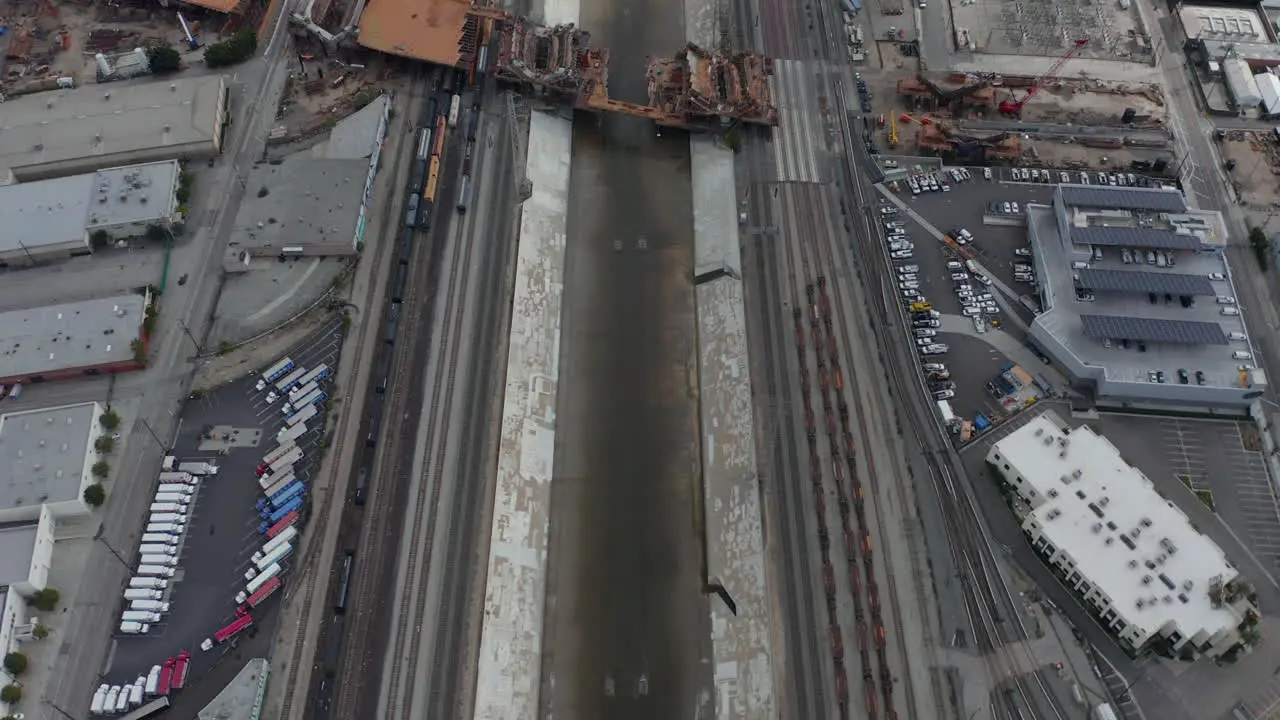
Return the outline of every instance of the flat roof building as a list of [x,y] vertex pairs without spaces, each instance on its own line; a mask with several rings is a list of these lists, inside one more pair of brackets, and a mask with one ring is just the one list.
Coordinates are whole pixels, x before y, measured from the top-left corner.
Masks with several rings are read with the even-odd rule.
[[224,270],[241,273],[251,267],[251,258],[290,256],[351,256],[357,254],[363,236],[364,218],[373,194],[373,184],[391,107],[390,96],[382,95],[353,115],[336,124],[326,142],[284,158],[278,164],[260,163],[250,171],[245,194],[224,257]]
[[97,402],[10,413],[0,415],[0,466],[6,470],[0,476],[0,523],[37,521],[41,506],[47,506],[55,517],[70,517],[90,512],[82,497],[83,489],[96,482],[90,470],[97,459],[94,444],[104,431],[98,421],[103,411]]
[[219,153],[226,114],[226,84],[221,74],[154,81],[113,83],[24,95],[6,101],[0,124],[0,179],[25,181],[92,172],[107,167],[174,159],[206,157]]
[[176,197],[180,171],[178,162],[169,161],[104,169],[96,172],[0,186],[0,218],[4,218],[5,232],[0,237],[0,265],[27,265],[49,260],[91,253],[91,235],[100,230],[117,240],[144,235],[149,225],[168,227],[180,219]]
[[[5,654],[20,650],[20,643],[36,639],[34,623],[28,612],[26,598],[47,586],[54,541],[55,521],[48,508],[39,508],[37,521],[0,528],[0,652]],[[12,714],[13,709],[0,702],[0,711]]]
[[1220,213],[1190,210],[1178,191],[1070,185],[1056,187],[1052,206],[1030,205],[1027,209],[1028,234],[1033,250],[1042,311],[1033,322],[1030,334],[1035,343],[1064,369],[1074,388],[1102,406],[1206,410],[1241,415],[1266,386],[1265,373],[1253,367],[1253,352],[1235,295],[1225,253],[1227,229]]
[[1255,619],[1258,612],[1240,592],[1239,573],[1214,542],[1198,531],[1180,509],[1160,495],[1141,471],[1127,464],[1110,441],[1085,426],[1070,431],[1053,412],[1044,412],[993,445],[986,458],[1021,501],[1022,528],[1033,545],[1093,609],[1103,623],[1130,651],[1139,652],[1162,640],[1175,653],[1191,648],[1218,657],[1242,641],[1239,629],[1251,612]]
[[144,365],[135,348],[135,341],[145,343],[144,322],[151,295],[131,294],[0,313],[0,382],[40,382],[141,369]]

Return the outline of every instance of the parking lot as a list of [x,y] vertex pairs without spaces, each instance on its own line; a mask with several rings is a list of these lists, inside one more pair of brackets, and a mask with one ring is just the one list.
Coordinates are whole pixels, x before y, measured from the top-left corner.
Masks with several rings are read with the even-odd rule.
[[[211,652],[201,652],[199,644],[235,618],[235,596],[245,587],[245,571],[252,565],[250,556],[265,542],[257,530],[261,519],[254,506],[262,494],[255,470],[265,455],[276,447],[276,434],[285,424],[280,401],[268,404],[265,393],[255,391],[258,372],[187,402],[174,454],[182,461],[203,460],[220,466],[217,475],[205,476],[190,507],[187,528],[179,546],[179,565],[164,599],[172,609],[144,635],[117,635],[110,670],[103,682],[118,684],[134,681],[154,666],[184,650],[193,654],[188,685],[194,684],[236,646],[234,641]],[[335,319],[287,353],[299,367],[314,368],[322,363],[335,366],[343,337],[342,324]],[[294,466],[297,477],[307,483],[321,451],[322,423],[308,422],[308,432],[297,440],[305,458]],[[272,633],[278,601],[270,601],[254,614],[254,625],[244,635],[250,639],[258,632]],[[291,557],[281,563],[286,575]]]
[[[1027,246],[1025,230],[1018,226],[1012,203],[1050,202],[1052,185],[1005,184],[985,179],[982,168],[961,169],[958,176],[950,167],[928,176],[935,190],[925,191],[919,175],[914,178],[919,193],[913,193],[906,178],[882,189],[888,200],[881,207],[895,207],[897,211],[881,211],[881,224],[895,269],[896,287],[905,304],[923,298],[931,307],[912,313],[914,339],[919,344],[932,340],[946,347],[942,354],[921,358],[961,368],[953,378],[931,377],[936,398],[949,400],[956,415],[970,420],[981,413],[994,420],[1017,411],[1033,390],[1017,393],[1017,398],[994,395],[987,387],[1012,362],[1023,365],[1033,377],[1040,372],[1040,362],[1025,349],[1019,326],[1030,322],[1033,316],[1019,297],[998,298],[1001,285],[1031,296],[1033,286],[1015,275],[1015,264],[1030,265],[1030,255],[1017,252]],[[998,212],[1003,202],[1011,205],[1002,225],[983,224],[994,202]],[[1006,314],[1011,307],[1021,320],[1009,324]],[[988,283],[976,267],[994,275]]]
[[1176,483],[1188,486],[1199,495],[1210,492],[1213,508],[1226,524],[1270,572],[1280,571],[1280,517],[1261,454],[1245,448],[1240,423],[1227,421],[1102,415],[1098,422],[1099,427],[1131,463],[1139,467],[1169,496],[1179,491]]

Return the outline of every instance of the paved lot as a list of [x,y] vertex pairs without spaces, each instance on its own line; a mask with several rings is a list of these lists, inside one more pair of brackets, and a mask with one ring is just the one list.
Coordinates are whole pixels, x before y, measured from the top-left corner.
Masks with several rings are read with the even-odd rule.
[[1280,570],[1280,514],[1269,483],[1261,453],[1245,450],[1239,422],[1104,415],[1098,421],[1099,427],[1133,464],[1139,467],[1168,494],[1178,489],[1168,481],[1173,477],[1199,491],[1211,491],[1216,511],[1225,523],[1272,574]]
[[146,244],[131,249],[111,249],[100,251],[91,256],[80,257],[29,268],[0,269],[0,281],[6,289],[0,301],[0,311],[5,311],[113,295],[130,289],[159,283],[163,271],[165,251],[163,247]]
[[255,260],[249,273],[228,277],[215,313],[215,321],[208,344],[213,347],[224,341],[236,343],[271,329],[305,309],[331,288],[336,277],[348,267],[348,263],[339,258],[294,258],[286,260],[264,258]]
[[[181,565],[165,600],[171,603],[171,612],[145,636],[118,636],[105,682],[120,683],[131,681],[157,663],[185,649],[193,654],[192,675],[193,681],[213,670],[234,647],[208,653],[199,651],[199,643],[234,618],[234,596],[243,588],[250,557],[264,542],[256,529],[260,519],[253,506],[261,495],[254,471],[264,455],[276,447],[275,433],[285,424],[279,401],[270,405],[252,388],[257,379],[251,375],[187,403],[174,453],[184,460],[203,459],[220,465],[219,475],[208,477],[200,484],[180,550]],[[335,365],[342,340],[342,325],[332,321],[287,354],[301,367],[312,368],[321,363]],[[244,443],[223,453],[211,448],[208,429],[215,426],[235,428],[241,437],[261,433],[258,444]],[[319,452],[320,429],[318,424],[298,442],[306,455],[296,467],[297,476],[307,482]],[[269,603],[258,622],[270,635],[277,603]]]

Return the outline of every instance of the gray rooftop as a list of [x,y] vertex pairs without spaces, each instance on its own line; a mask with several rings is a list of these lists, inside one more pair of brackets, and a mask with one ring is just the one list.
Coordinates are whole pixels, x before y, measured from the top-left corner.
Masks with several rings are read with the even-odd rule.
[[1132,188],[1119,188],[1076,185],[1062,185],[1058,187],[1064,202],[1069,206],[1122,209],[1127,210],[1147,210],[1156,212],[1179,213],[1185,212],[1187,208],[1185,201],[1181,193],[1175,190]]
[[93,174],[90,205],[86,225],[87,229],[137,222],[145,222],[173,216],[177,202],[175,193],[181,168],[176,160],[165,161],[105,169]]
[[265,688],[269,673],[268,660],[256,658],[248,661],[232,681],[212,700],[198,712],[197,720],[249,720],[260,717]]
[[[1054,209],[1041,205],[1029,205],[1027,211],[1029,234],[1032,241],[1044,312],[1035,318],[1034,327],[1055,339],[1083,365],[1103,369],[1111,382],[1146,383],[1150,370],[1164,370],[1170,377],[1179,368],[1204,371],[1207,386],[1240,388],[1239,362],[1231,357],[1232,351],[1250,351],[1248,340],[1227,340],[1226,345],[1219,344],[1224,336],[1246,332],[1242,316],[1223,316],[1217,303],[1201,299],[1191,308],[1183,308],[1176,296],[1168,303],[1161,297],[1152,305],[1147,294],[1099,293],[1092,302],[1076,299],[1073,274],[1070,263],[1087,258],[1075,252],[1076,246],[1061,241]],[[1111,348],[1104,346],[1103,323],[1127,323],[1127,332],[1138,332],[1140,328],[1135,324],[1138,319],[1212,325],[1219,329],[1218,334],[1201,333],[1208,343],[1188,343],[1186,335],[1175,341],[1148,340],[1146,353],[1114,341]],[[1175,252],[1178,274],[1192,274],[1209,284],[1215,295],[1235,296],[1229,280],[1208,280],[1211,272],[1230,277],[1225,258],[1217,252]],[[1091,260],[1092,270],[1124,272],[1118,250],[1106,250],[1103,260]],[[1083,320],[1084,315],[1111,320]],[[1161,323],[1142,326],[1144,332]]]
[[132,358],[131,341],[139,337],[144,315],[145,297],[131,294],[0,313],[0,379],[21,377],[127,361]]
[[216,133],[216,108],[224,86],[221,74],[155,81],[114,83],[25,95],[7,100],[0,118],[0,168],[14,169],[94,156],[110,156],[169,146],[181,146],[211,141]]
[[328,141],[325,145],[325,158],[335,160],[351,160],[371,157],[379,140],[377,132],[387,105],[390,103],[390,97],[385,94],[375,99],[359,111],[338,122],[331,131]]
[[83,244],[86,232],[95,227],[147,221],[171,216],[175,210],[174,190],[180,170],[176,161],[160,162],[106,169],[92,173],[0,186],[0,214],[6,230],[0,234],[0,252],[56,246],[67,243]]
[[31,250],[71,243],[84,244],[86,219],[92,194],[94,175],[84,174],[0,187],[0,218],[3,218],[4,232],[0,234],[0,251]]
[[1092,226],[1071,228],[1070,233],[1072,242],[1102,246],[1118,246],[1132,248],[1140,248],[1182,250],[1199,250],[1203,243],[1198,236],[1187,233],[1178,233],[1170,230],[1136,227],[1120,227]]
[[1080,315],[1085,336],[1099,339],[1110,338],[1192,345],[1229,345],[1228,339],[1221,326],[1215,323],[1181,320],[1117,316]]
[[[369,166],[369,159],[329,159],[301,153],[285,158],[279,165],[261,164],[251,170],[244,199],[237,215],[231,241],[244,248],[278,248],[319,244],[352,244],[362,195]],[[259,197],[262,188],[267,189],[267,195]]]
[[38,533],[38,524],[30,523],[28,524],[16,525],[0,529],[0,588],[29,580],[30,568]]
[[0,415],[0,466],[6,469],[0,476],[0,508],[5,510],[73,500],[80,496],[83,477],[97,420],[98,405],[93,402]]
[[1079,285],[1084,288],[1097,291],[1114,291],[1118,292],[1171,294],[1177,296],[1213,296],[1218,294],[1207,276],[1154,270],[1107,269],[1089,268],[1078,271]]

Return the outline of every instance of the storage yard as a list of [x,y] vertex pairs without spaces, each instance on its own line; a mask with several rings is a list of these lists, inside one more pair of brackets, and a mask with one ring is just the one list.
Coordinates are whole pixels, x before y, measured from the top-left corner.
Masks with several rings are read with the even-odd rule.
[[1119,2],[1071,2],[1064,0],[1031,3],[1012,0],[957,0],[951,4],[957,45],[981,53],[1051,56],[1067,50],[1073,38],[1088,37],[1092,41],[1082,56],[1087,57],[1144,61],[1151,56],[1151,42],[1135,8],[1126,0]]

